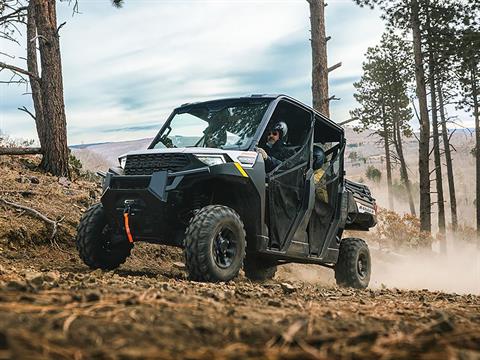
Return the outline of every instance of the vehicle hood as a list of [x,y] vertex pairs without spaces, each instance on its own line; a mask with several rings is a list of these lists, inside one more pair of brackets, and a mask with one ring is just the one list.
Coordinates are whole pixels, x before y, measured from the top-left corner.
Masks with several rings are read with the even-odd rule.
[[143,150],[131,151],[120,156],[119,158],[131,155],[170,153],[200,154],[224,154],[236,162],[238,161],[238,157],[245,156],[257,156],[257,153],[253,151],[227,150],[215,148],[191,147],[186,148],[174,148],[152,149],[147,149]]

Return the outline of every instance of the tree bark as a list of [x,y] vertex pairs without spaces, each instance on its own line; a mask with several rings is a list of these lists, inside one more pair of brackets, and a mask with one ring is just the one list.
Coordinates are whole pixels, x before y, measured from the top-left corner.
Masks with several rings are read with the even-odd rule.
[[37,57],[37,42],[35,38],[37,33],[35,21],[35,10],[34,3],[32,0],[28,6],[27,27],[27,61],[28,71],[34,75],[40,80],[35,79],[34,77],[30,76],[30,84],[32,92],[32,96],[35,112],[35,120],[38,137],[39,137],[40,147],[44,148],[46,140],[46,127],[44,121],[41,88],[41,80],[39,76]]
[[41,164],[43,169],[57,176],[64,176],[69,177],[70,173],[68,165],[68,153],[66,129],[66,119],[63,94],[63,90],[62,71],[59,38],[57,31],[55,0],[31,0],[35,5],[35,19],[39,41],[42,74],[41,93],[45,126],[44,149],[44,153]]
[[480,249],[480,107],[478,99],[477,77],[476,70],[474,66],[472,66],[471,76],[472,80],[472,94],[473,98],[474,110],[476,141],[476,216],[477,238],[477,244]]
[[400,163],[400,173],[401,179],[406,187],[409,204],[411,214],[416,216],[415,204],[413,198],[411,186],[408,174],[408,170],[405,159],[403,151],[403,146],[400,128],[397,121],[394,126],[394,133],[395,131],[394,142],[395,146]]
[[413,42],[415,65],[416,93],[419,103],[420,128],[419,149],[419,166],[420,188],[420,227],[422,231],[431,232],[431,208],[430,185],[429,162],[429,149],[430,127],[427,105],[427,100],[423,62],[423,55],[421,45],[421,35],[419,13],[419,7],[418,0],[411,0],[411,22],[413,37]]
[[435,170],[435,178],[437,194],[438,222],[440,249],[441,253],[446,253],[446,244],[445,213],[443,188],[440,149],[437,110],[436,93],[435,70],[435,61],[432,53],[430,50],[429,59],[429,79],[431,103],[432,124],[433,142],[433,147]]
[[446,120],[444,104],[442,88],[440,83],[437,83],[437,88],[439,104],[440,115],[442,127],[442,136],[445,150],[445,154],[447,171],[447,176],[449,189],[449,193],[451,216],[452,228],[453,232],[456,232],[458,228],[458,224],[457,207],[453,167],[449,138],[446,124]]
[[329,118],[328,74],[327,47],[327,41],[325,27],[325,16],[324,12],[325,6],[324,0],[307,0],[310,6],[311,37],[312,59],[312,86],[313,108]]
[[391,161],[388,124],[387,125],[385,106],[382,101],[382,112],[384,139],[384,146],[386,161],[387,185],[389,209],[393,211],[394,209],[393,195],[392,186],[392,170]]

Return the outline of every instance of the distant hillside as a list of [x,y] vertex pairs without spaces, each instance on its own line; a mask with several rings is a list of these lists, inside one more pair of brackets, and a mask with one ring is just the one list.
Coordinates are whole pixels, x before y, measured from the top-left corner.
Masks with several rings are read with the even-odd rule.
[[105,170],[112,166],[117,165],[119,156],[128,152],[137,150],[146,149],[153,139],[151,137],[146,139],[135,140],[129,141],[104,143],[79,145],[71,147],[74,155],[82,161],[84,168],[94,171]]
[[[377,135],[370,131],[358,133],[349,127],[345,127],[347,143],[345,155],[345,169],[348,178],[355,181],[365,181],[372,189],[373,193],[380,207],[387,207],[385,159],[383,145]],[[474,163],[475,158],[471,154],[471,150],[474,146],[474,137],[469,129],[450,130],[451,143],[456,151],[453,152],[454,170],[459,218],[464,220],[466,224],[473,224],[474,202],[475,198],[471,190],[475,188]],[[82,162],[85,168],[94,171],[101,170],[105,171],[108,167],[118,165],[118,156],[130,151],[146,149],[152,140],[152,138],[129,141],[81,145],[72,147],[72,151]],[[414,136],[404,140],[404,148],[405,156],[409,170],[409,174],[418,203],[418,142]],[[403,189],[399,180],[400,176],[398,166],[394,166],[393,176],[395,195],[395,211],[400,212],[408,211],[408,207]],[[365,173],[368,166],[373,166],[379,169],[382,174],[381,183],[372,183],[366,177]],[[447,213],[449,217],[448,188],[446,177],[446,169],[442,166]],[[436,201],[434,185],[434,174],[432,174],[432,202]],[[436,216],[434,212],[431,218],[435,221]],[[430,167],[433,170],[433,155]],[[351,156],[354,151],[357,155]]]

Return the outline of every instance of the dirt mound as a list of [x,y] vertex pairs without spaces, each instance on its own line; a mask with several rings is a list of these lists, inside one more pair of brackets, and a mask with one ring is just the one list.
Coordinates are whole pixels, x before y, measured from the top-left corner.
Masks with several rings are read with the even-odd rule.
[[53,225],[41,219],[31,211],[19,208],[8,204],[14,204],[29,208],[40,213],[49,219],[58,222],[58,230],[54,239],[60,244],[71,244],[75,235],[75,230],[82,213],[93,203],[98,201],[101,189],[98,182],[76,178],[71,181],[65,178],[59,178],[38,170],[40,156],[13,157],[0,155],[0,240],[14,248],[20,248],[29,244],[40,244],[50,241],[53,231]]
[[[53,176],[38,169],[41,158],[37,156],[14,157],[8,156],[0,156],[0,255],[3,248],[17,251],[30,252],[33,257],[37,249],[35,245],[50,244],[58,245],[65,251],[76,255],[75,244],[76,228],[83,213],[91,206],[100,201],[101,191],[101,178],[92,178],[91,173],[85,175],[80,171],[69,180],[65,178]],[[166,246],[161,248],[153,247],[148,248],[136,246],[135,255],[129,261],[131,263],[141,259],[138,263],[161,261],[163,263],[168,260],[169,264],[182,260],[180,251]],[[33,212],[38,212],[49,220],[58,223],[58,228],[52,240],[53,224],[44,220]],[[50,254],[45,254],[48,259]]]

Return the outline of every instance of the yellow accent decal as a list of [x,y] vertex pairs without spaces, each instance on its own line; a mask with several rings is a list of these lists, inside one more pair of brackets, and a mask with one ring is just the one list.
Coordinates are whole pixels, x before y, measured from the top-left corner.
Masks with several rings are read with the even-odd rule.
[[248,175],[243,168],[238,162],[234,162],[234,164],[239,171],[242,175],[244,177],[248,177]]

